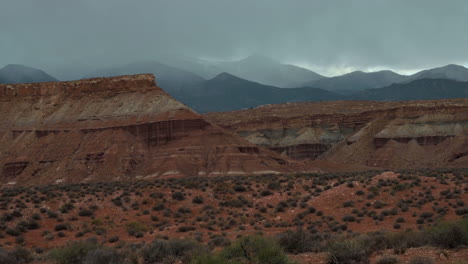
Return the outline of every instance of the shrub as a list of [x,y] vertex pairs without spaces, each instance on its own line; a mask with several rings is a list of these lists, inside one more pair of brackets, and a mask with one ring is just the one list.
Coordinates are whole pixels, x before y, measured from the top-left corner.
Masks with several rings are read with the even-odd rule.
[[62,223],[60,223],[56,225],[54,229],[56,230],[54,231],[59,231],[66,230],[68,229],[67,225]]
[[345,201],[343,204],[343,207],[346,207],[344,208],[349,207],[353,207],[354,205],[354,201],[350,200],[349,201]]
[[93,250],[97,249],[97,245],[89,241],[76,241],[78,242],[73,242],[66,245],[60,248],[53,249],[49,257],[58,264],[80,264],[84,261],[87,254]]
[[432,227],[428,232],[431,243],[435,246],[446,248],[455,248],[464,245],[468,245],[468,218],[460,221],[439,223]]
[[0,249],[0,264],[22,264],[29,263],[33,261],[33,257],[30,251],[22,247],[19,246],[10,251],[7,251],[1,248]]
[[[287,264],[292,263],[288,258],[280,246],[273,240],[262,237],[252,236],[248,236],[239,240],[232,245],[222,250],[219,257],[225,260],[224,264],[225,263],[262,263]],[[216,263],[224,263],[222,262],[213,262]]]
[[269,190],[262,190],[260,193],[261,196],[268,196],[274,194]]
[[144,233],[148,231],[148,228],[143,224],[139,222],[131,222],[126,224],[126,229],[129,235],[134,236],[142,237]]
[[179,232],[186,232],[195,230],[195,227],[191,226],[180,226],[178,229]]
[[85,217],[89,217],[93,216],[93,211],[88,209],[83,209],[79,211],[78,214],[80,216]]
[[369,257],[370,253],[366,246],[361,241],[355,240],[346,240],[344,241],[339,241],[334,243],[329,247],[328,252],[328,262],[326,263],[333,264],[342,264],[369,263]]
[[212,239],[208,242],[209,247],[213,248],[218,247],[225,247],[231,245],[231,241],[228,238],[220,236],[218,236]]
[[117,236],[113,236],[109,238],[108,241],[110,243],[114,243],[118,241],[119,241],[119,237]]
[[233,190],[236,192],[245,192],[246,190],[246,188],[242,185],[236,184],[235,186],[234,184]]
[[147,245],[141,250],[142,259],[144,264],[148,264],[159,263],[163,260],[170,258],[181,259],[190,259],[196,254],[202,255],[206,250],[201,246],[195,242],[187,240],[169,240],[167,241],[158,239]]
[[342,220],[345,222],[355,222],[356,220],[356,218],[352,215],[347,215],[343,216]]
[[172,193],[172,199],[180,201],[184,200],[185,198],[184,194],[181,192],[176,192]]
[[301,229],[295,231],[288,230],[288,231],[281,233],[277,235],[277,239],[279,244],[286,252],[295,254],[312,251],[314,242],[312,236],[307,233]]
[[105,248],[103,249],[99,248],[94,250],[87,253],[84,259],[83,264],[108,264],[106,263],[118,264],[129,263],[125,261],[125,256],[121,253],[118,252],[114,249]]
[[5,231],[8,235],[17,237],[17,236],[21,235],[21,233],[18,229],[8,228]]
[[202,196],[195,196],[192,200],[193,203],[196,204],[203,204],[204,199],[203,198]]

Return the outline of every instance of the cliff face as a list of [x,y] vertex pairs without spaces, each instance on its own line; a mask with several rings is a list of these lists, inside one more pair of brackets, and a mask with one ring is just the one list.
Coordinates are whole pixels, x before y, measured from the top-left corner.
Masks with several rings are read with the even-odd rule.
[[0,175],[2,183],[35,184],[42,183],[95,181],[152,177],[191,176],[229,174],[237,175],[288,172],[299,170],[310,170],[303,163],[292,161],[273,152],[254,145],[207,122],[204,118],[171,97],[156,85],[154,75],[135,75],[109,78],[99,78],[68,82],[58,82],[31,84],[0,85]]
[[357,164],[370,167],[385,168],[446,167],[468,167],[468,99],[454,99],[449,100],[397,102],[344,101],[340,102],[301,103],[277,105],[270,105],[248,110],[220,113],[209,113],[207,118],[225,128],[234,131],[251,142],[271,149],[295,159],[304,160],[318,159],[351,165]]

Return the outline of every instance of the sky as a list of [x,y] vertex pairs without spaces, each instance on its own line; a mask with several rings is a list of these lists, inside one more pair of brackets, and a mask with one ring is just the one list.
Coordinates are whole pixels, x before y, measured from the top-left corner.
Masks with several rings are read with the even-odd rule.
[[401,73],[411,73],[417,70],[452,64],[468,65],[468,0],[265,0],[57,0],[0,0],[0,67],[11,63],[24,64],[52,71],[88,71],[101,67],[154,59],[161,54],[182,54],[186,56],[215,60],[233,60],[259,53],[283,62],[306,67],[326,75],[334,75],[355,70],[391,69]]

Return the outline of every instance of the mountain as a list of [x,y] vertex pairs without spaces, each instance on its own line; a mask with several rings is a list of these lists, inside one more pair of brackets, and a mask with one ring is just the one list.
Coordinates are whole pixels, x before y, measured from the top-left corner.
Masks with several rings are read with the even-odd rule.
[[331,91],[342,92],[353,92],[366,89],[373,88],[378,88],[383,87],[389,85],[393,83],[398,83],[404,81],[408,77],[396,73],[391,71],[386,70],[382,71],[366,73],[361,71],[356,71],[346,74],[339,76],[319,79],[310,81],[305,83],[305,86],[317,87],[323,89]]
[[290,173],[297,171],[308,171],[311,167],[255,145],[206,121],[203,117],[170,96],[155,84],[155,77],[149,74],[90,79],[57,83],[47,83],[0,85],[0,175],[1,183],[24,185],[55,183],[124,180],[139,178],[160,178],[190,176],[247,175]]
[[246,80],[227,73],[222,73],[212,79],[203,82],[191,89],[191,92],[183,91],[176,92],[171,95],[190,106],[198,112],[223,111],[235,110],[254,107],[266,104],[273,104],[289,102],[308,101],[337,100],[343,97],[335,93],[312,87],[292,88],[287,89],[265,85],[259,83]]
[[14,64],[9,64],[0,70],[0,83],[6,84],[21,83],[49,82],[56,81],[58,80],[45,72],[39,69],[34,68],[22,65]]
[[446,66],[422,71],[412,75],[408,77],[407,82],[419,79],[448,79],[460,81],[468,81],[468,69],[462,66],[458,65],[451,64]]
[[369,89],[361,92],[350,97],[353,100],[367,100],[390,101],[424,100],[451,98],[461,98],[468,97],[468,82],[463,82],[445,79],[420,79],[405,83],[393,84],[386,87],[374,89]]
[[253,55],[243,59],[235,61],[210,61],[182,56],[172,55],[170,56],[161,56],[157,59],[168,65],[195,73],[207,79],[213,78],[217,75],[226,72],[247,80],[261,83],[266,85],[270,85],[280,87],[297,87],[307,81],[316,80],[324,77],[312,71],[299,67],[282,63],[267,57],[260,55]]
[[144,62],[139,62],[112,68],[104,68],[89,74],[84,78],[101,77],[107,77],[123,75],[127,75],[149,73],[156,75],[156,80],[159,86],[163,87],[166,91],[170,92],[182,90],[189,92],[190,88],[205,80],[203,78],[193,73],[170,66],[164,64],[156,61],[148,61]]
[[260,55],[253,55],[241,60],[232,62],[226,62],[220,65],[224,71],[244,79],[268,85],[280,87],[297,87],[306,81],[322,79],[323,76],[309,70],[293,65],[283,64],[270,58]]
[[468,164],[468,98],[425,101],[386,102],[364,101],[311,102],[264,106],[250,109],[228,112],[209,113],[205,115],[207,119],[243,137],[252,143],[257,144],[298,160],[311,160],[318,159],[322,162],[329,162],[334,164],[343,163],[348,169],[358,167],[380,169],[451,168],[466,168]]

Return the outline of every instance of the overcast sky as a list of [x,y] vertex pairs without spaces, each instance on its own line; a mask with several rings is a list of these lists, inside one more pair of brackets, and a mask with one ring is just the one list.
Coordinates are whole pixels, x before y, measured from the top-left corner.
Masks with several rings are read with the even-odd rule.
[[10,63],[20,63],[45,69],[95,67],[152,59],[159,53],[176,53],[195,57],[218,60],[239,59],[253,53],[259,53],[284,62],[301,65],[328,75],[359,69],[370,70],[389,68],[403,73],[452,63],[468,65],[468,0],[462,0],[261,0],[0,0],[0,67]]

